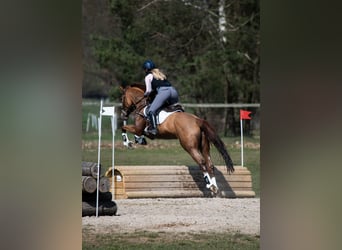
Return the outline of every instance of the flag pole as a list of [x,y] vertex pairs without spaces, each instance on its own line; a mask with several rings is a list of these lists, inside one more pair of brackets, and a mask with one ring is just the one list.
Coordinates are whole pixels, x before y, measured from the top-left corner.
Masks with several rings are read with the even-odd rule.
[[100,158],[101,152],[100,154],[101,146],[101,138],[102,114],[103,101],[101,98],[100,109],[100,115],[98,119],[98,133],[99,137],[98,146],[98,154],[97,171],[97,181],[96,206],[96,217],[98,217],[98,213],[99,199],[99,188],[100,164]]
[[115,132],[116,128],[115,123],[115,106],[105,107],[103,107],[103,104],[101,99],[101,107],[100,116],[110,116],[111,120],[112,136],[112,164],[111,169],[112,167],[112,188],[113,192],[112,195],[112,199],[116,198],[115,197],[115,191],[114,174],[114,167],[115,169],[114,162],[114,158],[115,144],[114,146],[115,140]]
[[244,156],[243,152],[244,148],[243,139],[243,122],[242,120],[246,119],[250,120],[252,118],[248,115],[252,112],[244,110],[240,110],[240,123],[241,139],[241,165],[243,168],[244,164],[244,160],[243,156]]
[[114,201],[115,197],[115,188],[114,177],[115,179],[114,170],[114,151],[115,135],[114,118],[115,110],[112,117],[111,116],[112,134],[112,190],[113,190],[112,194],[113,194],[112,198]]
[[241,117],[240,119],[240,123],[241,139],[241,165],[243,168],[244,164],[243,151],[244,146],[243,143],[243,125]]

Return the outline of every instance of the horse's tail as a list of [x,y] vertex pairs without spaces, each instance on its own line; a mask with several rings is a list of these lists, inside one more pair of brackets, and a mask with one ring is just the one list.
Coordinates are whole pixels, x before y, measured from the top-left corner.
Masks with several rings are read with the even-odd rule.
[[228,152],[225,145],[221,139],[219,137],[213,128],[207,121],[203,120],[202,121],[201,126],[201,130],[203,131],[210,142],[215,146],[222,156],[225,162],[227,167],[228,173],[230,173],[234,172],[234,168],[232,160],[228,153]]

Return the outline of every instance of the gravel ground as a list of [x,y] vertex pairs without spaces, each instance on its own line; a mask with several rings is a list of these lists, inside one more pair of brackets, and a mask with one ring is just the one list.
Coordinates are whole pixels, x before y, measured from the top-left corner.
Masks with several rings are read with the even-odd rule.
[[134,199],[116,200],[118,208],[117,216],[83,217],[82,224],[84,228],[90,228],[97,233],[118,233],[140,231],[183,233],[224,232],[236,232],[244,234],[256,235],[260,235],[260,198],[233,199],[215,198],[180,198],[176,199],[164,198],[157,199]]

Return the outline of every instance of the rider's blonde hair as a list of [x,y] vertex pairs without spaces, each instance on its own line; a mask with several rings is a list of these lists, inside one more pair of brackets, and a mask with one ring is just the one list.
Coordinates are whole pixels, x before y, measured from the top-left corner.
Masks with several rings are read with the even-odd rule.
[[159,68],[155,68],[151,70],[152,73],[154,78],[158,80],[165,80],[166,78],[165,74],[158,69]]

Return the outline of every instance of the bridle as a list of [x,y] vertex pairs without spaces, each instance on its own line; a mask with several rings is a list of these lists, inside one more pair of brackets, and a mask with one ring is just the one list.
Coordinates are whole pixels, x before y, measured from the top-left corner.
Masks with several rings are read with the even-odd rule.
[[130,114],[134,111],[138,109],[139,112],[143,106],[146,106],[146,103],[139,106],[137,105],[140,103],[145,99],[148,98],[144,96],[137,101],[132,103],[129,107],[124,107],[125,100],[126,96],[126,93],[123,94],[123,99],[122,101],[123,105],[121,112],[121,117],[125,120],[127,120]]

